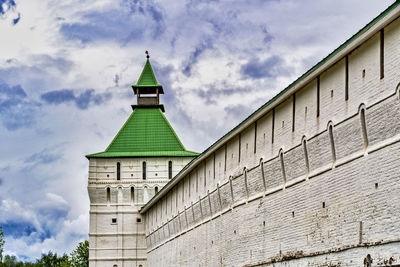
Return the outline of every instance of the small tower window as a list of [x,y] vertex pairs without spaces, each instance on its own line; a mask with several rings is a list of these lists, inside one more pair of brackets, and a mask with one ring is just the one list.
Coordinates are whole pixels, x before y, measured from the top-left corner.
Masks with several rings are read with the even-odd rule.
[[157,185],[155,188],[155,194],[157,194],[159,190]]
[[134,201],[135,193],[134,191],[134,187],[132,185],[131,190],[131,202],[133,205]]
[[144,181],[146,178],[146,162],[142,162],[142,177]]
[[168,178],[171,179],[172,179],[172,161],[169,161],[168,164]]
[[120,180],[120,162],[117,162],[117,180]]
[[106,190],[107,194],[107,204],[111,203],[110,202],[110,189],[109,186]]

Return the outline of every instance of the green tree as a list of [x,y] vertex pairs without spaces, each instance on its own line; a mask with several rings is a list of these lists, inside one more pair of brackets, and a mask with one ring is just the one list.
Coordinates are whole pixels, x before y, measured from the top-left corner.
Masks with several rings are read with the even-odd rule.
[[4,236],[4,231],[3,233],[2,228],[0,225],[0,263],[2,262],[3,256],[3,252],[5,243]]
[[68,255],[66,254],[60,257],[57,256],[57,253],[54,253],[50,251],[49,250],[48,254],[42,254],[41,259],[38,259],[36,262],[35,266],[42,267],[67,267],[71,266],[70,264]]
[[89,243],[86,239],[84,242],[80,242],[77,247],[71,254],[71,266],[74,267],[88,267],[89,265],[89,259],[88,261],[89,255]]

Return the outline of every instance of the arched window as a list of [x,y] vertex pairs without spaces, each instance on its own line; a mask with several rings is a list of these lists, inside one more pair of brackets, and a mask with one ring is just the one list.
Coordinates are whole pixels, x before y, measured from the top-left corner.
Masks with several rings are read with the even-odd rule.
[[159,190],[157,185],[155,188],[155,194],[157,194]]
[[364,148],[367,149],[368,145],[367,127],[366,126],[365,108],[365,105],[362,105],[360,108],[360,116],[362,131],[364,143]]
[[117,180],[120,180],[120,162],[117,162]]
[[133,205],[134,201],[135,193],[134,191],[134,187],[132,185],[131,190],[131,202]]
[[331,146],[332,157],[334,164],[336,161],[336,153],[334,139],[333,131],[333,127],[332,123],[329,123],[328,130]]
[[107,204],[111,203],[110,202],[110,189],[109,186],[106,190],[107,194]]
[[169,161],[168,164],[168,178],[171,179],[172,179],[172,161]]
[[146,178],[146,162],[144,162],[146,161],[142,162],[142,177],[144,181]]

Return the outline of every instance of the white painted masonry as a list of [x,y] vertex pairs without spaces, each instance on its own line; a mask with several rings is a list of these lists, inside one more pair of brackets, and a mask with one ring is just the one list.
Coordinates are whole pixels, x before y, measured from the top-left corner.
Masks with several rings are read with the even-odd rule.
[[[172,160],[172,174],[176,175],[192,158],[184,157],[169,157],[151,158],[89,158],[89,174],[88,189],[90,200],[90,230],[89,234],[90,254],[90,267],[129,267],[148,266],[146,262],[146,250],[144,220],[138,211],[147,201],[155,195],[156,187],[159,191],[168,181],[168,162]],[[142,174],[142,162],[146,162],[146,179],[144,180]],[[120,162],[121,178],[117,181],[117,162]],[[110,191],[109,200],[107,196],[108,187]]]
[[400,5],[397,1],[388,11],[348,43],[222,138],[188,165],[140,210],[145,222],[148,266],[366,266],[371,257],[373,266],[385,264],[400,264],[400,49]]

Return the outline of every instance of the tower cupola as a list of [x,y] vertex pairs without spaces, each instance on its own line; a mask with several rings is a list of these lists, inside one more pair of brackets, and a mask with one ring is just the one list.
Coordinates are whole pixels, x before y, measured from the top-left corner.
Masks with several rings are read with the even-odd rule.
[[155,76],[149,60],[150,57],[148,51],[146,51],[146,59],[147,57],[146,63],[138,80],[136,84],[132,86],[134,93],[137,97],[137,105],[140,106],[145,105],[143,106],[154,105],[159,105],[159,95],[164,93],[162,85],[158,84],[157,80]]

